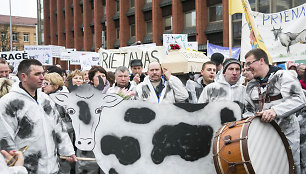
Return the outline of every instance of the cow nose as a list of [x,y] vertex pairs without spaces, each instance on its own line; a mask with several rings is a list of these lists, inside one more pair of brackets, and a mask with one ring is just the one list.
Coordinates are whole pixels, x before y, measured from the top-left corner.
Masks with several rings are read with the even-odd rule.
[[81,145],[81,141],[78,141],[78,144]]

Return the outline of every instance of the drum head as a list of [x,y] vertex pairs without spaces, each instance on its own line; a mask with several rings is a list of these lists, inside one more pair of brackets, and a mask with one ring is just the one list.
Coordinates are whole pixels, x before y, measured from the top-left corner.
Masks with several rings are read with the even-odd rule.
[[290,168],[288,156],[286,149],[286,146],[288,150],[288,142],[283,142],[281,136],[276,129],[271,123],[266,123],[261,121],[259,117],[255,117],[252,121],[249,127],[248,132],[248,138],[247,145],[249,157],[254,170],[256,174],[286,174],[290,173]]

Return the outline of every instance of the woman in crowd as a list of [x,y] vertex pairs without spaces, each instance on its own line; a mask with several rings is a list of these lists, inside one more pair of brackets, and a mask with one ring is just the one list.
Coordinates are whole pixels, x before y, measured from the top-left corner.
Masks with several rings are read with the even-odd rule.
[[89,71],[88,75],[90,83],[95,87],[98,87],[99,85],[99,77],[101,77],[103,79],[104,87],[102,91],[102,93],[106,93],[106,91],[110,88],[110,84],[108,80],[107,79],[107,73],[105,69],[100,66],[93,66]]
[[[57,93],[69,93],[68,89],[64,86],[64,82],[62,77],[57,73],[47,73],[49,74],[45,74],[44,78],[45,78],[43,83],[42,90],[44,92],[50,96],[51,98],[56,104],[57,111],[59,112],[60,116],[64,123],[71,141],[73,141],[74,133],[74,131],[72,125],[72,121],[70,117],[63,106],[59,105],[54,97],[55,97]],[[71,165],[70,163],[65,161],[66,160],[59,159],[60,165],[60,173],[65,174],[69,174],[71,169]]]
[[65,85],[68,89],[69,83],[69,81],[72,81],[72,85],[81,86],[84,82],[84,73],[79,70],[75,70],[71,72],[68,76],[65,83]]

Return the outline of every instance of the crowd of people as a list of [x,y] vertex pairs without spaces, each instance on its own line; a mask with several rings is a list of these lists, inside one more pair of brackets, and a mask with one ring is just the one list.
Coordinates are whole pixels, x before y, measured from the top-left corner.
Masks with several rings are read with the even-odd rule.
[[[244,63],[232,58],[224,59],[223,55],[219,53],[213,54],[210,61],[204,63],[200,74],[193,74],[188,76],[188,80],[184,83],[158,62],[152,62],[148,65],[147,72],[143,72],[143,65],[140,59],[134,59],[130,63],[131,74],[127,67],[121,66],[117,68],[115,72],[108,72],[100,66],[94,66],[89,69],[75,70],[68,74],[58,66],[52,66],[45,70],[40,62],[34,59],[28,59],[21,62],[18,67],[18,78],[10,73],[9,63],[0,58],[0,149],[6,150],[2,152],[8,159],[18,149],[26,145],[31,145],[25,155],[24,162],[16,163],[16,165],[22,164],[29,173],[69,173],[73,171],[77,173],[103,173],[95,162],[78,161],[75,154],[79,157],[94,157],[93,152],[87,152],[76,149],[73,145],[74,135],[70,117],[63,106],[58,103],[54,99],[56,93],[69,93],[71,86],[80,86],[86,83],[94,86],[104,94],[116,94],[121,90],[129,91],[132,96],[130,100],[140,100],[153,103],[203,103],[219,101],[229,101],[236,102],[241,108],[242,118],[255,115],[260,116],[262,121],[267,122],[276,121],[288,139],[294,159],[295,173],[305,172],[305,158],[300,150],[300,125],[305,119],[301,111],[305,106],[306,75],[305,70],[306,66],[302,64],[292,70],[284,70],[270,64],[266,53],[260,49],[253,49],[246,54]],[[66,160],[59,159],[59,155],[65,156]],[[24,168],[16,168],[23,172]]]

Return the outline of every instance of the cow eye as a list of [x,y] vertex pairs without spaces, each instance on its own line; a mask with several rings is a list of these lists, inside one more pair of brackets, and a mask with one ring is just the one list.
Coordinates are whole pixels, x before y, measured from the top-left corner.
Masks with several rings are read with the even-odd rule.
[[67,110],[68,114],[74,114],[75,112],[76,111],[72,108],[68,108]]
[[95,111],[96,114],[100,114],[102,111],[102,109],[101,108],[97,108]]

